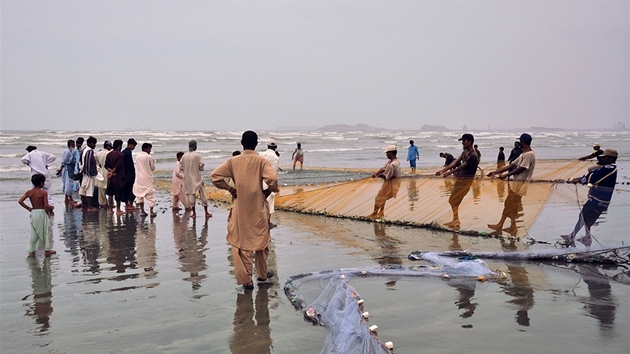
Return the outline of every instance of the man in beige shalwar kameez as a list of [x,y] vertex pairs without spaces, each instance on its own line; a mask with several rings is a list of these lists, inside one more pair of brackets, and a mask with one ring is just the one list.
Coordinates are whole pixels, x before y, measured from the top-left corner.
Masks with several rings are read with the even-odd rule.
[[[237,284],[242,285],[246,289],[252,289],[253,263],[255,263],[259,281],[264,281],[273,276],[273,271],[269,270],[267,265],[268,247],[270,240],[270,235],[268,222],[270,214],[266,199],[267,195],[271,192],[278,192],[278,177],[274,168],[266,159],[255,152],[258,141],[257,134],[251,130],[243,133],[241,143],[244,150],[241,155],[230,158],[211,173],[211,181],[218,188],[228,190],[235,199],[231,217],[228,222],[228,233],[226,238],[231,247],[234,261]],[[224,180],[228,178],[232,178],[235,183],[236,187],[230,187]],[[261,182],[265,182],[269,188],[264,191]]]
[[198,192],[200,200],[205,212],[205,217],[208,218],[212,216],[208,211],[208,202],[205,190],[205,187],[201,173],[204,169],[205,164],[204,163],[201,155],[196,152],[197,147],[197,143],[194,139],[189,142],[189,152],[185,153],[180,160],[181,166],[181,170],[184,175],[184,181],[183,188],[188,198],[187,207],[192,209],[192,217],[196,217],[196,198],[195,196]]

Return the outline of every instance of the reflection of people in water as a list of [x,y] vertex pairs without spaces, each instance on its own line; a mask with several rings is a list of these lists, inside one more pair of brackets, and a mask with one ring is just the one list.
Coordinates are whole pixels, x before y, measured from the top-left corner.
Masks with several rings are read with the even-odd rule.
[[117,273],[125,273],[127,268],[136,268],[135,249],[135,242],[137,227],[136,228],[137,222],[134,214],[127,214],[120,216],[116,216],[116,226],[112,225],[108,232],[110,248],[109,256],[107,257],[107,261],[114,265]]
[[450,286],[455,288],[459,294],[459,299],[455,303],[459,310],[464,310],[459,316],[465,319],[472,317],[477,307],[478,303],[471,301],[475,294],[475,290],[477,285],[477,280],[468,278],[456,278],[448,281],[447,284]]
[[253,290],[247,289],[242,293],[237,294],[236,305],[233,324],[234,324],[234,332],[230,339],[230,348],[232,353],[271,353],[272,344],[270,324],[269,307],[269,288],[270,284],[263,284],[258,287],[254,306],[253,299]]
[[377,242],[380,247],[380,253],[376,259],[379,264],[402,264],[402,258],[399,246],[400,241],[395,238],[386,234],[386,225],[382,223],[374,223],[374,232]]
[[182,279],[191,282],[193,290],[198,290],[201,286],[201,282],[208,276],[199,273],[207,268],[203,251],[207,243],[208,231],[208,219],[205,219],[201,232],[201,236],[197,239],[195,218],[190,229],[187,228],[187,222],[189,210],[181,216],[177,214],[173,214],[173,232],[177,249],[178,259],[181,264],[180,270],[191,275]]
[[35,322],[40,325],[39,332],[46,332],[50,327],[50,316],[53,312],[52,303],[52,288],[50,262],[50,258],[45,257],[41,266],[38,259],[34,257],[28,257],[27,260],[31,273],[33,296],[33,304],[28,307],[26,315],[35,317]]
[[415,179],[411,179],[407,185],[408,193],[408,199],[410,203],[409,211],[414,211],[415,207],[415,203],[419,200],[416,182]]
[[445,224],[445,226],[456,230],[460,228],[460,222],[458,214],[459,207],[464,197],[469,191],[472,185],[473,178],[477,170],[478,162],[478,157],[473,147],[474,135],[466,133],[458,140],[462,141],[463,151],[459,157],[450,164],[437,171],[436,175],[445,177],[453,173],[458,178],[454,185],[449,198],[449,203],[452,209],[453,217],[451,221]]
[[577,267],[578,273],[581,274],[582,278],[587,285],[589,297],[581,302],[585,305],[584,308],[589,315],[595,318],[599,321],[599,327],[603,334],[608,335],[614,334],[610,331],[614,326],[616,311],[616,301],[612,293],[611,287],[607,277],[599,271],[599,266],[591,264],[579,264]]
[[[518,263],[510,262],[507,263],[508,273],[510,279],[510,283],[504,283],[501,287],[506,294],[515,298],[508,302],[518,306],[515,319],[518,324],[522,326],[530,326],[530,320],[528,311],[532,309],[534,305],[534,291],[530,283],[526,269]],[[501,239],[501,246],[504,251],[515,251],[517,248],[516,243],[514,239],[509,240]]]
[[136,235],[137,251],[137,260],[138,266],[144,271],[140,274],[147,278],[153,278],[157,275],[157,271],[155,269],[157,254],[155,243],[156,239],[156,226],[152,217],[147,224],[143,223],[139,223]]
[[384,216],[384,209],[386,201],[396,197],[401,184],[401,178],[402,173],[401,168],[396,156],[398,151],[394,145],[389,145],[385,151],[388,161],[381,169],[372,175],[372,178],[380,177],[384,179],[383,185],[375,198],[374,211],[367,217],[372,219],[383,218]]

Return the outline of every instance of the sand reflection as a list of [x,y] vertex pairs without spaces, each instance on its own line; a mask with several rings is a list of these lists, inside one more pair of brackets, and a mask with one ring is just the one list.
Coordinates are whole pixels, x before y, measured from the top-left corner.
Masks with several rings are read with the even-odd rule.
[[[244,293],[237,294],[233,325],[234,325],[234,330],[230,340],[230,349],[232,353],[271,353],[272,349],[272,345],[269,310],[269,291],[273,284],[259,284],[255,290],[245,290]],[[256,291],[255,302],[252,295],[254,291]]]

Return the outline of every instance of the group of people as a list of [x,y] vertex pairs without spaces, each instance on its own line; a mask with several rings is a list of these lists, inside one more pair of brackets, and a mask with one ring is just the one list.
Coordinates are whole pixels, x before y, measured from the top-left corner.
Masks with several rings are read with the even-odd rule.
[[[588,169],[588,173],[581,177],[568,179],[567,183],[588,185],[589,189],[587,201],[580,212],[578,221],[570,234],[561,236],[563,246],[574,246],[577,234],[584,226],[587,234],[577,240],[589,247],[592,243],[591,227],[599,217],[609,206],[615,186],[617,174],[616,160],[619,154],[613,149],[601,150],[600,145],[595,143],[591,154],[578,158],[582,161],[597,157],[597,165]],[[515,235],[517,230],[516,221],[522,197],[526,194],[529,183],[532,179],[536,163],[536,157],[531,145],[533,136],[524,132],[515,142],[506,163],[503,146],[499,148],[496,169],[488,173],[486,177],[497,177],[511,181],[501,217],[498,223],[486,225],[497,232],[505,231]],[[439,155],[447,160],[444,167],[437,171],[434,175],[446,177],[453,174],[457,178],[452,188],[449,201],[452,211],[452,220],[444,225],[448,228],[460,229],[459,206],[471,187],[481,159],[473,134],[465,133],[458,140],[462,142],[463,150],[458,158],[443,152]],[[388,160],[384,167],[372,175],[372,178],[381,177],[384,182],[375,199],[374,210],[368,217],[374,219],[383,217],[385,203],[388,199],[395,198],[400,187],[401,168],[396,156],[398,150],[392,145],[385,150]],[[416,162],[419,158],[418,147],[410,139],[407,158],[410,164],[412,174],[416,173]],[[510,218],[510,226],[503,228],[506,220]]]
[[[228,191],[234,200],[228,221],[226,241],[231,245],[237,283],[245,289],[253,289],[253,269],[255,264],[258,282],[263,282],[275,275],[267,264],[271,229],[275,226],[270,219],[274,206],[274,195],[279,191],[277,170],[281,170],[276,140],[267,141],[267,150],[259,154],[255,152],[259,136],[253,131],[245,131],[241,138],[242,152],[238,151],[211,172],[210,179],[214,186]],[[105,141],[101,150],[96,151],[97,138],[90,136],[82,147],[83,139],[69,140],[58,173],[63,177],[65,202],[68,207],[80,207],[87,211],[96,210],[92,204],[96,197],[100,206],[107,208],[109,214],[119,214],[140,209],[141,215],[155,217],[155,190],[153,174],[156,162],[151,155],[153,145],[144,142],[134,164],[132,153],[138,143],[132,138],[122,150],[123,140]],[[56,159],[54,155],[39,151],[30,145],[22,161],[31,168],[33,189],[28,190],[17,202],[31,213],[31,236],[28,248],[28,255],[34,258],[38,243],[43,242],[47,257],[55,253],[50,247],[48,215],[54,208],[49,192],[50,178],[47,169]],[[586,226],[586,235],[578,240],[590,247],[592,238],[590,228],[610,203],[616,181],[616,166],[617,152],[611,148],[590,154],[599,159],[599,165],[580,178],[573,178],[566,182],[589,185],[588,201],[584,204],[573,233],[561,236],[567,246],[572,246],[580,229]],[[531,146],[532,136],[524,132],[518,139],[517,157],[497,166],[496,170],[489,172],[486,176],[512,180],[510,194],[506,199],[503,213],[497,224],[487,224],[490,229],[501,230],[508,217],[511,221],[510,229],[515,229],[516,208],[534,174],[536,158]],[[197,151],[197,141],[190,140],[187,153],[179,152],[173,173],[173,210],[179,210],[180,203],[196,217],[195,206],[198,195],[207,219],[212,216],[208,211],[208,202],[201,173],[205,165],[202,157]],[[449,201],[454,216],[446,227],[459,228],[458,207],[471,186],[479,164],[479,155],[475,148],[473,134],[465,133],[460,138],[463,150],[460,155],[434,174],[445,177],[452,175],[457,177]],[[371,177],[383,177],[384,183],[376,197],[372,218],[384,217],[385,201],[395,198],[400,187],[402,174],[396,146],[390,144],[385,151],[388,162]],[[299,143],[293,154],[294,164],[303,161],[303,152]],[[75,180],[79,185],[80,203],[73,200],[72,195]],[[419,155],[416,147],[408,156],[414,167]],[[125,202],[125,212],[120,206]],[[147,214],[144,204],[150,209]],[[25,203],[28,198],[30,206]]]

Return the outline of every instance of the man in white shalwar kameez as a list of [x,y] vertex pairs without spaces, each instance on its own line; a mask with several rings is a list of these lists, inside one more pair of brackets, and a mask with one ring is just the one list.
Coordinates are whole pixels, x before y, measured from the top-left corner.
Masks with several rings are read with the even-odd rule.
[[108,139],[104,143],[103,148],[95,154],[95,158],[97,163],[97,167],[99,172],[102,177],[101,179],[96,179],[95,184],[98,189],[98,198],[99,206],[103,208],[107,207],[108,203],[106,194],[107,182],[107,174],[108,172],[105,166],[106,157],[112,149],[112,144]]
[[[246,131],[242,137],[241,143],[244,149],[242,154],[231,158],[215,169],[211,174],[212,183],[218,188],[228,190],[234,198],[234,204],[231,217],[228,222],[228,231],[226,239],[231,246],[237,283],[247,289],[253,289],[253,264],[255,263],[258,281],[262,282],[274,276],[274,272],[268,269],[267,258],[269,251],[270,234],[268,222],[270,214],[265,195],[270,192],[278,192],[278,176],[272,165],[255,151],[257,143],[257,134],[252,131]],[[225,182],[227,178],[232,178],[237,187],[231,187]],[[269,189],[263,190],[262,182],[266,183]]]
[[[277,153],[276,154],[277,144],[274,139],[270,139],[267,144],[267,150],[258,154],[262,156],[268,160],[271,164],[275,170],[283,171],[279,166],[279,157]],[[267,198],[268,204],[269,204],[270,214],[273,214],[275,209],[275,199],[276,193],[272,192]],[[270,221],[269,221],[270,229],[278,226]],[[263,183],[263,189],[267,189],[268,186]]]
[[136,197],[135,201],[140,207],[142,217],[147,215],[144,208],[145,200],[150,209],[149,213],[152,218],[158,215],[154,211],[154,207],[156,203],[153,171],[155,170],[155,159],[150,155],[153,144],[147,143],[142,144],[142,151],[136,158],[136,175],[133,187],[133,193]]
[[51,166],[56,160],[56,156],[36,149],[38,148],[34,146],[28,146],[26,149],[28,153],[21,159],[22,163],[30,167],[31,171],[31,176],[35,174],[39,173],[45,176],[45,183],[43,188],[48,194],[48,201],[51,212],[54,208],[53,200],[49,191],[51,184],[51,177],[47,167]]
[[184,175],[184,183],[183,187],[188,199],[187,206],[192,209],[191,217],[196,217],[196,198],[195,196],[198,192],[200,200],[205,212],[205,217],[208,218],[212,216],[208,211],[208,203],[203,180],[201,173],[204,169],[205,164],[204,163],[201,155],[196,152],[197,147],[197,143],[194,139],[189,142],[189,151],[182,156],[181,161],[181,170]]

